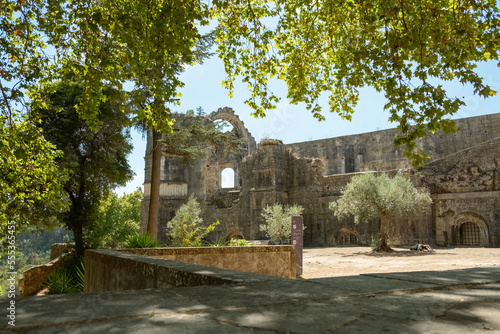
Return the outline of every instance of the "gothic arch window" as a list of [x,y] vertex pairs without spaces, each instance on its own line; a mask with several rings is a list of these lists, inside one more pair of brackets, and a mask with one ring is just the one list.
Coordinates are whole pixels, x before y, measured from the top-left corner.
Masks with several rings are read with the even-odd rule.
[[231,189],[235,188],[235,173],[233,168],[227,167],[229,168],[224,168],[221,173],[221,188],[226,189]]

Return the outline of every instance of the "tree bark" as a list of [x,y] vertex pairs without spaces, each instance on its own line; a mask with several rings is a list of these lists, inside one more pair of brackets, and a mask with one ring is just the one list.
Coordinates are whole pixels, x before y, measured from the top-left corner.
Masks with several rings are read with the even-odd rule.
[[153,143],[152,160],[151,179],[150,198],[148,218],[147,229],[147,233],[156,240],[158,237],[159,212],[160,200],[160,189],[161,167],[161,159],[162,155],[161,144],[158,140],[161,138],[161,134],[153,128]]
[[77,258],[83,258],[85,249],[85,246],[83,240],[83,223],[79,220],[73,227],[72,229],[74,234],[75,246],[75,250]]
[[380,228],[380,233],[381,243],[378,250],[376,251],[380,251],[387,252],[392,251],[392,250],[387,244],[387,236],[388,224],[387,209],[382,209],[380,217],[381,221]]

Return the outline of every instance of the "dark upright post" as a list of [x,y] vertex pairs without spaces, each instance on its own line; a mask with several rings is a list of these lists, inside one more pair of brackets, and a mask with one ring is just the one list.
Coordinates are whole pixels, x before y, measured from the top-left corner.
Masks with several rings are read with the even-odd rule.
[[303,272],[303,218],[300,216],[292,216],[292,230],[291,237],[292,245],[295,246],[296,262],[296,273],[297,277],[302,276]]

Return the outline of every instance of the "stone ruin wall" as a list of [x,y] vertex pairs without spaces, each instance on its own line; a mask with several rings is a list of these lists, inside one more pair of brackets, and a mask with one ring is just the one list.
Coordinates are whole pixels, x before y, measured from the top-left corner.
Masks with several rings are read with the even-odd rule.
[[472,222],[478,226],[482,241],[480,245],[485,246],[500,247],[500,137],[476,145],[448,156],[438,161],[433,162],[424,167],[421,171],[423,181],[431,191],[433,199],[433,215],[436,243],[442,245],[454,245],[460,242],[460,225],[466,222]]
[[[444,242],[444,235],[450,224],[439,218],[441,207],[450,200],[440,200],[439,196],[448,196],[462,208],[453,211],[457,215],[467,208],[487,221],[488,246],[500,247],[500,221],[498,193],[485,192],[472,183],[464,181],[464,190],[468,195],[450,195],[447,188],[442,195],[435,190],[442,183],[437,175],[441,173],[451,179],[461,177],[461,171],[437,171],[433,164],[441,166],[446,161],[475,160],[472,156],[452,156],[476,145],[493,140],[500,132],[500,114],[489,115],[456,120],[459,132],[449,135],[437,134],[423,138],[417,145],[434,158],[423,170],[414,170],[402,155],[402,148],[395,148],[392,142],[397,134],[397,129],[382,130],[374,132],[285,145],[277,141],[269,141],[256,145],[255,140],[230,108],[223,108],[209,116],[212,120],[221,119],[229,121],[239,137],[245,139],[245,150],[237,155],[226,155],[221,149],[212,151],[205,160],[198,161],[192,166],[184,166],[172,159],[166,159],[163,163],[162,186],[172,188],[176,183],[178,192],[164,193],[161,199],[159,238],[164,241],[166,223],[173,217],[177,208],[192,194],[201,202],[206,223],[220,220],[221,224],[211,238],[222,237],[228,229],[237,229],[248,239],[265,239],[258,226],[264,223],[262,213],[265,206],[277,203],[286,204],[297,203],[305,208],[303,215],[306,228],[304,235],[305,245],[335,245],[344,232],[353,233],[361,243],[366,244],[378,233],[378,221],[356,225],[351,217],[339,222],[328,208],[329,203],[339,198],[342,188],[356,173],[368,171],[385,171],[394,173],[401,169],[418,186],[431,187],[436,202],[424,213],[408,221],[399,221],[391,224],[389,242],[394,245],[412,244],[416,242],[446,244],[451,245],[453,241],[450,235],[448,242]],[[221,171],[227,167],[233,168],[235,176],[235,187],[231,189],[221,189]],[[149,182],[150,156],[146,152],[145,190]],[[147,217],[148,195],[146,190],[141,217]],[[499,156],[498,151],[485,154],[492,160]],[[498,164],[489,169],[498,177]],[[434,177],[440,180],[430,182]]]

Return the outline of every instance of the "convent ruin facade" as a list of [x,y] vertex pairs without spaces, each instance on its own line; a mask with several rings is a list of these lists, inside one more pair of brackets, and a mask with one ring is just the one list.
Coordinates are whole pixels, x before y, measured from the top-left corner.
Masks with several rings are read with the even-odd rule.
[[[394,146],[393,141],[399,130],[393,129],[285,145],[277,140],[264,140],[258,144],[231,108],[222,108],[208,116],[211,121],[223,120],[232,124],[234,133],[244,141],[243,150],[238,154],[226,154],[221,148],[211,150],[205,159],[186,166],[175,159],[163,157],[161,171],[159,239],[166,241],[166,224],[192,193],[201,204],[205,222],[210,223],[219,220],[221,224],[214,233],[213,238],[223,236],[230,228],[240,231],[246,239],[266,239],[258,226],[265,223],[262,216],[264,207],[273,204],[298,204],[304,207],[304,245],[368,244],[378,233],[379,221],[355,224],[353,217],[338,221],[328,207],[329,203],[338,199],[342,189],[356,173],[371,171],[394,173],[400,170],[419,187],[426,187],[431,192],[433,203],[426,212],[409,220],[393,221],[389,233],[389,243],[393,245],[407,245],[419,242],[446,246],[463,245],[500,247],[500,113],[455,120],[460,131],[449,135],[437,133],[420,139],[417,146],[433,158],[423,167],[415,170],[402,154],[402,148]],[[149,134],[145,159],[144,198],[142,202],[141,227],[145,227],[149,203],[151,170],[151,136]],[[229,188],[223,188],[222,173],[228,173],[233,178]]]

